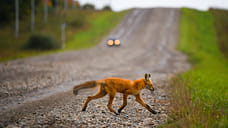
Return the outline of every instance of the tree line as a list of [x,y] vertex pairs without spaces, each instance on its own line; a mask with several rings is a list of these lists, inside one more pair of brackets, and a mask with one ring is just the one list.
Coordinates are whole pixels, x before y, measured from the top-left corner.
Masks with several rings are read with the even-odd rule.
[[[15,0],[2,0],[0,4],[0,23],[9,23],[7,22],[11,21],[15,19]],[[24,15],[20,15],[20,19],[24,17],[23,16],[30,14],[31,4],[31,0],[20,0],[19,5],[19,10],[21,14],[22,14]],[[41,1],[42,0],[35,0],[35,2],[36,8],[39,4],[40,6]]]
[[[15,0],[2,0],[0,4],[0,24],[8,23],[14,20],[15,18]],[[31,0],[19,0],[19,13],[20,11],[19,19],[21,19],[26,16],[31,14]],[[64,0],[48,0],[49,4],[49,7],[55,8],[59,6],[64,4]],[[93,10],[95,9],[94,5],[88,3],[84,5],[81,8],[78,2],[76,2],[77,9],[78,8],[80,8],[86,10]],[[44,1],[44,0],[35,0],[35,7],[36,11],[40,6],[42,9]],[[113,10],[109,7],[108,5],[104,7],[103,10]],[[67,1],[71,1],[73,0],[69,0]],[[73,4],[75,4],[74,2]]]

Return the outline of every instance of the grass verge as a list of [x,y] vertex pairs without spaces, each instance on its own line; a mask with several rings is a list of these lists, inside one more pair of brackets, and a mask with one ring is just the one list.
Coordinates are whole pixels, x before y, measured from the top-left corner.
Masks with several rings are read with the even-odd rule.
[[209,11],[204,11],[206,12],[183,8],[181,11],[182,14],[180,19],[179,34],[180,32],[179,39],[178,50],[179,50],[187,54],[189,58],[189,60],[193,65],[192,69],[184,73],[178,75],[171,80],[170,84],[172,93],[170,110],[171,110],[170,118],[167,124],[165,124],[165,127],[198,127],[228,127],[228,78],[228,63],[227,59],[223,56],[219,50],[216,40],[216,34],[214,24],[214,19]]
[[127,11],[118,12],[104,11],[94,11],[72,10],[66,11],[60,11],[57,16],[54,11],[49,13],[48,22],[47,24],[44,24],[43,17],[43,11],[38,11],[35,18],[35,29],[34,33],[40,33],[52,36],[60,42],[61,42],[61,24],[66,23],[66,49],[50,50],[46,51],[32,50],[27,50],[23,49],[23,47],[29,38],[33,34],[30,30],[30,18],[29,16],[24,19],[20,22],[20,30],[19,37],[15,39],[14,27],[14,23],[9,23],[8,25],[0,27],[0,62],[5,61],[21,58],[32,56],[50,54],[64,51],[69,50],[76,50],[81,49],[90,48],[96,45],[103,37],[109,33],[111,29],[117,25],[122,17],[124,16]]
[[228,11],[226,10],[214,9],[210,9],[210,11],[212,14],[214,18],[214,22],[216,30],[217,40],[219,47],[222,52],[227,59],[228,57]]
[[126,11],[118,13],[114,13],[109,11],[107,11],[100,16],[96,18],[95,15],[91,15],[90,19],[93,21],[90,24],[90,29],[87,29],[89,30],[79,32],[73,36],[72,35],[72,39],[69,41],[67,46],[65,47],[68,49],[75,49],[90,48],[98,44],[101,39],[110,32],[110,31],[113,27],[117,25],[117,24],[126,12]]

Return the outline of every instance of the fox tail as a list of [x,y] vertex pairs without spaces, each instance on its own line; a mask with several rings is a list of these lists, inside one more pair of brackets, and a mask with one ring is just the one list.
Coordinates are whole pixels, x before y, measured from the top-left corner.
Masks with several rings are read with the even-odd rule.
[[77,85],[76,84],[73,88],[73,94],[76,95],[77,95],[79,90],[84,89],[91,88],[95,88],[97,86],[97,82],[95,81],[88,81],[81,84]]

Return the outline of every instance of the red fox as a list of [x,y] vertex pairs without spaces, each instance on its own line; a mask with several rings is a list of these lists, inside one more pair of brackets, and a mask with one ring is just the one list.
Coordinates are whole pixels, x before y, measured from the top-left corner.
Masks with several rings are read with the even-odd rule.
[[[78,90],[88,88],[92,88],[98,86],[100,86],[99,92],[93,96],[88,96],[82,108],[82,111],[85,111],[89,102],[92,100],[104,97],[107,93],[109,96],[109,100],[107,106],[109,110],[117,115],[118,115],[127,104],[127,99],[128,95],[132,95],[135,96],[136,99],[135,100],[149,111],[154,114],[158,113],[157,112],[151,109],[149,105],[146,104],[143,100],[140,95],[140,91],[145,88],[150,89],[148,90],[154,91],[153,83],[152,83],[150,74],[145,74],[145,77],[134,81],[125,79],[117,78],[112,78],[112,77],[100,80],[94,81],[90,81],[77,85],[73,87],[73,94],[76,95],[78,94]],[[114,111],[112,107],[112,103],[116,94],[116,92],[123,93],[123,103],[118,110],[118,113]]]

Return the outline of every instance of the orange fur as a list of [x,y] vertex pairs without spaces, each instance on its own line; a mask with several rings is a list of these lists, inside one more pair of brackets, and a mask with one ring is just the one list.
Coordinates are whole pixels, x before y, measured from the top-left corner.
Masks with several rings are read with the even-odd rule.
[[[154,114],[158,113],[157,112],[151,109],[142,99],[140,95],[140,91],[146,87],[147,88],[153,91],[154,89],[153,84],[150,78],[150,74],[145,74],[145,78],[142,78],[134,81],[125,79],[118,78],[114,78],[112,77],[100,80],[94,81],[90,81],[77,85],[73,88],[73,92],[76,96],[78,91],[79,90],[85,88],[90,88],[98,86],[100,86],[100,89],[98,93],[93,96],[88,96],[86,101],[83,106],[82,111],[85,111],[88,104],[91,100],[96,99],[103,97],[107,94],[109,95],[108,109],[116,114],[119,114],[123,108],[127,105],[127,99],[128,95],[132,95],[135,96],[137,102],[141,104],[143,106],[149,111]],[[112,107],[112,103],[117,92],[122,93],[123,95],[123,103],[118,110],[118,113],[114,111]]]

